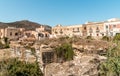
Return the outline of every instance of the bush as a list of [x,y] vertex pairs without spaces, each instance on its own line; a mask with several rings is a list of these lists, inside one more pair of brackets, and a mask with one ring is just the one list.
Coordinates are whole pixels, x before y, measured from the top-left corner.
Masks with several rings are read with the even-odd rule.
[[115,41],[119,41],[120,39],[120,33],[118,33],[114,36],[113,40]]
[[2,74],[2,76],[43,76],[43,75],[40,69],[39,68],[38,63],[34,62],[36,63],[28,63],[20,61],[19,61],[16,59],[7,59],[9,60],[4,60],[0,62],[0,66],[2,66],[2,68],[0,68],[1,71],[0,71]]
[[7,44],[3,47],[6,48],[10,48],[9,44]]
[[120,76],[120,50],[119,52],[120,48],[120,44],[117,44],[119,45],[113,48],[108,50],[107,53],[107,60],[105,62],[101,63],[98,69],[99,69],[99,76]]
[[93,39],[92,36],[87,36],[86,39]]
[[102,40],[109,41],[111,39],[107,36],[103,36],[102,39]]
[[58,58],[63,60],[66,61],[67,60],[68,61],[73,59],[74,53],[72,47],[72,45],[67,43],[63,44],[60,46],[56,48],[55,47],[56,53]]

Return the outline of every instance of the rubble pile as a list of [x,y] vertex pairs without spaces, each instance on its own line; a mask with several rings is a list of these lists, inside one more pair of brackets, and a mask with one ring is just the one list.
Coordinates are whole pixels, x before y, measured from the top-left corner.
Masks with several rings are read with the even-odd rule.
[[100,62],[104,61],[106,58],[107,57],[96,55],[98,54],[92,54],[86,55],[82,53],[81,53],[78,51],[74,52],[76,53],[76,55],[72,61],[70,61],[62,63],[53,63],[46,65],[45,72],[46,75],[44,76],[97,76],[98,72],[97,68]]

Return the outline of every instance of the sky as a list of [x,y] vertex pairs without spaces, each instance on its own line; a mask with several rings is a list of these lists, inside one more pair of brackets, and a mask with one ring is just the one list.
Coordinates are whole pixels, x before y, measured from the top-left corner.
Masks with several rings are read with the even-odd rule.
[[46,24],[52,26],[56,26],[57,24],[66,25],[84,24],[84,23],[89,21],[89,22],[93,21],[97,22],[104,21],[111,18],[120,18],[120,0],[0,0],[0,22],[11,22],[23,20],[28,20],[42,24]]

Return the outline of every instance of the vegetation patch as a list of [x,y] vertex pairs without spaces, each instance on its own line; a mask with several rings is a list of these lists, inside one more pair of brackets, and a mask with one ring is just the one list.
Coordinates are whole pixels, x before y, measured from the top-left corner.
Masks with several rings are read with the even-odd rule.
[[40,69],[37,62],[33,63],[28,63],[21,61],[20,61],[17,59],[10,59],[6,60],[0,61],[0,72],[1,76],[43,76],[43,74]]

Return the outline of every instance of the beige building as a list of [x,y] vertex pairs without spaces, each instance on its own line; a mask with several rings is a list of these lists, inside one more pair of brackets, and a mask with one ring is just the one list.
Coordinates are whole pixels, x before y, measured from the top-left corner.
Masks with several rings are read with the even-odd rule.
[[8,27],[9,28],[0,29],[0,38],[2,38],[6,37],[10,39],[11,40],[15,40],[21,38],[23,35],[24,29],[22,28]]
[[78,36],[82,36],[82,25],[78,25],[66,26],[58,25],[52,28],[52,35],[57,37],[62,36],[71,36],[69,37],[77,35]]
[[51,28],[42,26],[41,25],[38,29],[37,27],[35,31],[25,31],[24,34],[25,38],[35,38],[37,40],[46,39],[44,38],[49,38],[50,34],[51,30],[50,32]]
[[100,38],[104,36],[106,36],[106,32],[105,25],[106,22],[88,22],[86,23],[81,25],[77,25],[67,26],[58,25],[52,28],[52,34],[54,37],[69,36],[86,36],[84,37],[89,36],[90,36],[98,38],[99,37]]
[[[106,32],[104,28],[104,22],[87,22],[86,24],[84,24],[84,28],[83,29],[86,30],[86,36],[93,36],[93,37],[102,37],[102,36],[105,36],[106,33],[105,33]],[[84,28],[85,28],[85,29]]]
[[52,28],[48,26],[41,26],[38,28],[36,28],[36,31],[39,32],[46,32],[51,33],[51,30]]
[[109,36],[114,36],[118,33],[120,33],[120,19],[116,18],[114,18],[107,20],[104,24],[104,28],[106,31],[106,35]]
[[47,27],[41,26],[38,28],[36,28],[35,35],[36,39],[39,40],[47,38],[49,38],[51,31],[51,27]]

